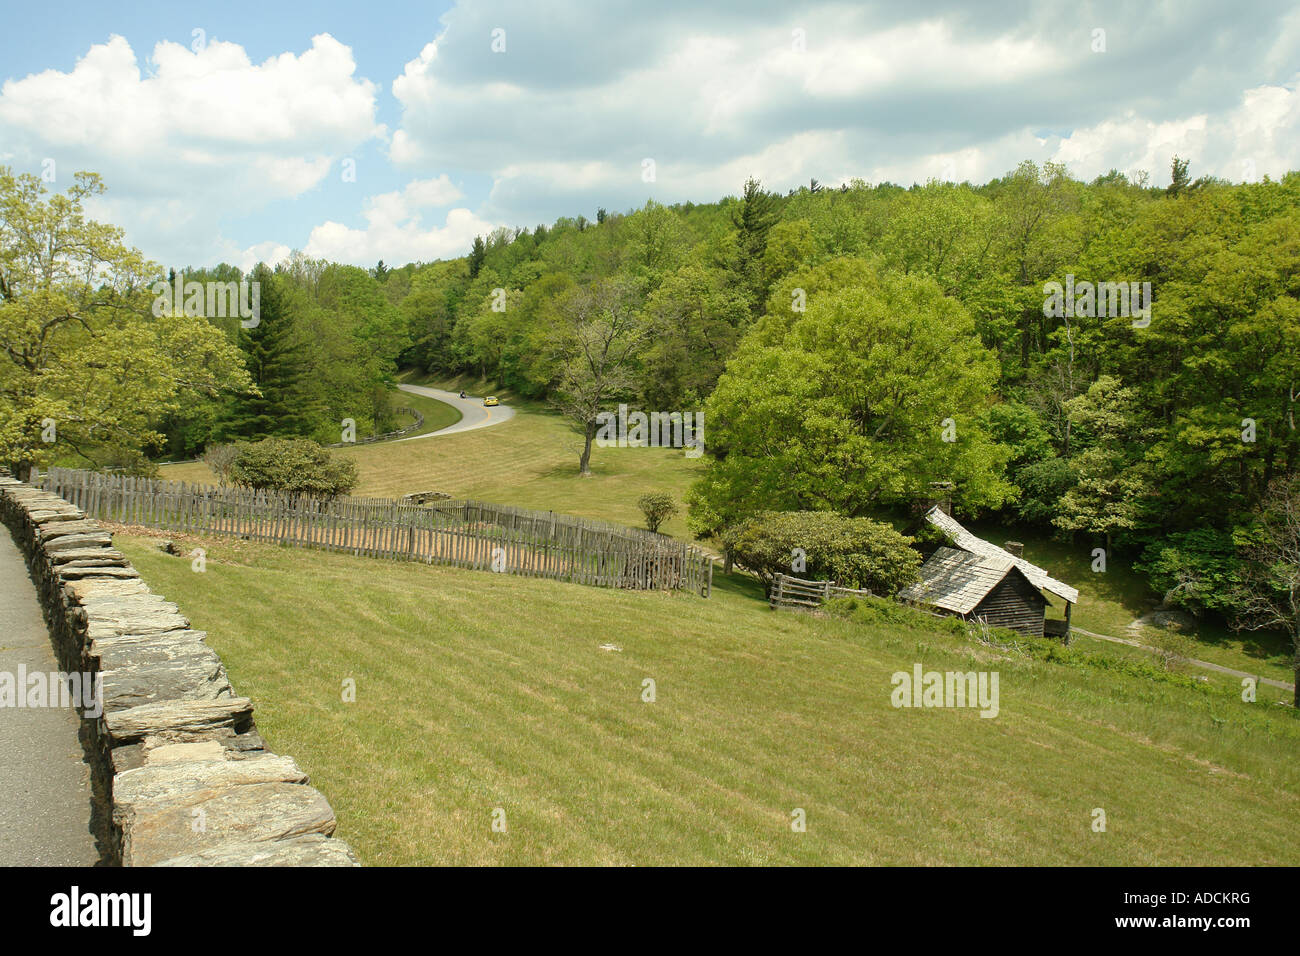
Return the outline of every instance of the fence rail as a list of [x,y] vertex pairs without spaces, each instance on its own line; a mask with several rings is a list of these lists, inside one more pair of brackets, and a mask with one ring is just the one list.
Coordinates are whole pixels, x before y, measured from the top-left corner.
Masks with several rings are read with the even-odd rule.
[[769,594],[769,602],[772,609],[791,608],[818,608],[831,598],[849,596],[868,596],[872,594],[869,590],[840,587],[832,581],[812,581],[780,574],[776,574],[773,579]]
[[40,479],[40,486],[79,506],[91,518],[189,533],[224,534],[356,554],[555,579],[602,587],[693,591],[710,596],[713,558],[701,549],[665,536],[588,519],[474,501],[439,501],[423,506],[394,499],[350,497],[329,501],[291,497],[282,493],[154,480],[55,467]]

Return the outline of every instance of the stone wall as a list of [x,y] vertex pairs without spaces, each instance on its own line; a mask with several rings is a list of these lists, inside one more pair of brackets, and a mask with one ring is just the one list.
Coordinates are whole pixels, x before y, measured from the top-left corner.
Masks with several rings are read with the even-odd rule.
[[220,659],[174,604],[151,592],[100,525],[64,499],[0,474],[0,518],[24,550],[62,670],[69,673],[99,672],[104,712],[96,718],[83,714],[83,738],[94,777],[101,847],[108,862],[129,866],[165,865],[356,866],[359,862],[345,842],[331,838],[337,822],[326,798],[312,787],[292,758],[268,752],[252,721],[253,702],[236,694]]

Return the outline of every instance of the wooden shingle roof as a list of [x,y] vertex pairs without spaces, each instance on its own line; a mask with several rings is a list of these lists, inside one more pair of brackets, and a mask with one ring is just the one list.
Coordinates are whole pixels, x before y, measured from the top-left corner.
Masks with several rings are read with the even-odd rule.
[[936,505],[925,514],[924,520],[942,532],[955,548],[996,561],[1011,561],[1036,588],[1050,592],[1073,604],[1078,602],[1078,590],[1052,577],[1044,570],[971,533]]
[[924,564],[920,570],[920,581],[899,592],[898,597],[903,600],[932,605],[957,614],[968,614],[1017,566],[1009,559],[998,559],[952,548],[940,547]]

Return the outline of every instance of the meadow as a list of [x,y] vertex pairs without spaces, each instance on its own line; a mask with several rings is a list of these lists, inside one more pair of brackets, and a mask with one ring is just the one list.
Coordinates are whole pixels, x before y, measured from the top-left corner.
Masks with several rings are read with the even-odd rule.
[[[118,534],[117,542],[156,590],[177,601],[226,662],[237,690],[257,701],[257,723],[272,749],[294,754],[335,807],[343,836],[369,864],[924,864],[1175,865],[1300,864],[1293,823],[1300,808],[1300,723],[1292,710],[1266,700],[1244,704],[1233,688],[1035,659],[1016,650],[986,647],[931,620],[875,621],[769,610],[750,579],[718,575],[713,597],[619,591],[220,539],[190,542],[207,548],[206,572],[158,550],[156,538]],[[987,720],[972,709],[895,709],[890,675],[918,663],[928,670],[998,671],[1001,712]],[[1092,831],[1096,809],[1106,812],[1106,832]],[[797,809],[805,812],[806,833],[791,829]],[[342,700],[347,680],[355,682],[355,703]],[[491,829],[503,811],[506,831]]]

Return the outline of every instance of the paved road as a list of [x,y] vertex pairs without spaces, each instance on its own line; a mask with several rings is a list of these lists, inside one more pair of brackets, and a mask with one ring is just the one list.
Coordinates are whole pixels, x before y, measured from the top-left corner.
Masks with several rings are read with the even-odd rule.
[[[1210,662],[1193,659],[1188,659],[1188,663],[1204,669],[1240,678],[1255,678],[1260,683],[1288,691],[1294,692],[1295,688],[1293,684],[1230,668]],[[1072,627],[1073,631],[1097,639],[1126,645],[1155,653],[1156,649],[1132,639],[1121,638],[1092,632],[1078,627]]]
[[452,406],[461,411],[462,417],[460,421],[437,431],[398,440],[396,441],[408,441],[467,431],[503,423],[514,416],[514,410],[504,405],[489,408],[482,406],[483,397],[469,397],[461,400],[458,393],[424,386],[400,384],[399,388],[406,392],[436,399]]
[[[89,770],[78,735],[80,720],[74,710],[57,708],[15,708],[0,706],[0,866],[94,865],[99,858],[90,828],[92,790]],[[35,592],[21,554],[6,530],[0,525],[0,671],[17,677],[21,664],[29,674],[59,671]]]

